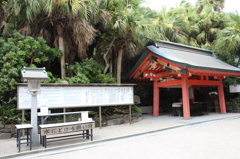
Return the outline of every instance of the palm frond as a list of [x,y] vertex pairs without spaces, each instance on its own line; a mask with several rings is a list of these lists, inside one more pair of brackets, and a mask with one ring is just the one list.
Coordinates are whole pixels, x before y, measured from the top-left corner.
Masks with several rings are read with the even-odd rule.
[[90,24],[86,21],[80,18],[76,18],[71,25],[72,25],[73,33],[72,35],[74,39],[75,44],[78,46],[78,55],[80,58],[83,57],[87,57],[86,50],[87,52],[88,45],[89,45],[93,42],[94,38],[96,35],[96,31],[91,24]]

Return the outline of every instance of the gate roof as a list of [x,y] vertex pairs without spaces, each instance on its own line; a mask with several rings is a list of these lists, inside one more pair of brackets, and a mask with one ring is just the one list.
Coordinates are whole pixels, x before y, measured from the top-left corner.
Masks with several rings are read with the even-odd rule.
[[182,73],[201,74],[217,76],[236,76],[240,77],[240,69],[224,62],[216,58],[216,57],[213,51],[197,48],[165,41],[160,41],[157,45],[157,47],[152,45],[147,47],[145,51],[130,72],[129,77],[138,80],[142,80],[145,78],[140,73],[146,72],[150,72],[154,74],[165,73],[170,69],[176,72]]

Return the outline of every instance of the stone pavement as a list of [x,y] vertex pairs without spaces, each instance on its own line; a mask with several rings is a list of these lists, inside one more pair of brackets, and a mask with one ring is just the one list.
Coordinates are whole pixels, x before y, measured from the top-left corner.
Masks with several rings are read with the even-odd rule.
[[208,122],[230,118],[240,118],[240,114],[236,113],[228,113],[224,114],[216,113],[212,113],[200,116],[196,116],[189,119],[185,119],[181,117],[174,117],[170,115],[163,115],[155,117],[148,115],[143,115],[143,120],[136,123],[119,125],[105,127],[99,128],[95,128],[93,131],[93,141],[83,139],[77,140],[68,140],[56,142],[49,143],[47,148],[40,147],[36,148],[29,152],[29,147],[22,145],[21,147],[21,151],[19,154],[16,145],[16,138],[6,139],[0,139],[0,158],[9,158],[13,157],[22,156],[26,154],[44,152],[72,147],[75,146],[86,145],[123,138],[137,135],[160,131],[171,129],[188,125],[200,124],[204,122]]

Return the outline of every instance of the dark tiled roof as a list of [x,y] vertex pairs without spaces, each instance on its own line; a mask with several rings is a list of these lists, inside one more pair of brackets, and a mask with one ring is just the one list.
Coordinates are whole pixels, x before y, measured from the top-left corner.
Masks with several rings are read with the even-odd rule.
[[181,66],[187,68],[197,69],[204,70],[216,71],[223,72],[227,72],[240,73],[240,69],[231,65],[228,64],[218,59],[213,55],[202,54],[197,52],[196,51],[195,53],[193,48],[192,51],[188,51],[172,49],[173,48],[160,47],[158,48],[154,46],[149,46],[147,47],[149,51],[157,55],[162,58]]
[[157,45],[157,47],[152,45],[147,47],[147,48],[140,58],[136,64],[129,73],[129,74],[128,78],[140,65],[148,54],[151,53],[155,54],[158,57],[183,67],[187,69],[192,69],[205,70],[222,72],[235,73],[240,73],[240,69],[238,68],[228,64],[216,58],[213,52],[213,51],[197,48],[179,44],[169,42],[161,41]]

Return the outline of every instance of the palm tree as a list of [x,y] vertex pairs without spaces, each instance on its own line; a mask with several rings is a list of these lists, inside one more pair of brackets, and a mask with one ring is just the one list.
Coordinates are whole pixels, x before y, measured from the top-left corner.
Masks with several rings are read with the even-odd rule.
[[202,47],[206,48],[211,46],[213,41],[216,39],[216,35],[218,31],[226,27],[228,22],[229,22],[229,19],[226,13],[222,12],[215,12],[213,11],[213,7],[210,5],[206,5],[199,14],[198,12],[197,12],[195,7],[184,7],[186,8],[184,14],[179,14],[183,16],[174,16],[175,21],[180,21],[180,25],[182,23],[185,25],[181,25],[181,30],[187,34],[189,38],[189,45],[197,47]]
[[[121,84],[122,60],[124,58],[130,58],[136,55],[139,51],[141,49],[145,46],[147,40],[143,36],[148,36],[150,21],[146,18],[147,12],[145,12],[139,8],[139,4],[141,4],[142,0],[120,0],[116,1],[112,0],[108,0],[105,7],[111,14],[111,20],[107,28],[101,30],[102,34],[98,41],[97,50],[97,54],[99,57],[101,53],[104,53],[104,58],[107,66],[105,71],[108,69],[110,69],[110,72],[113,71],[114,75],[117,79],[117,83]],[[114,63],[113,60],[117,60]]]
[[198,32],[199,32],[199,28],[196,24],[196,21],[197,17],[195,12],[195,8],[189,3],[186,3],[185,1],[181,1],[183,2],[178,6],[176,8],[172,8],[166,15],[167,19],[171,25],[170,24],[171,27],[169,28],[167,33],[166,36],[169,40],[170,41],[184,44],[194,46],[198,46],[196,42],[192,36]]
[[0,0],[0,36],[1,34],[6,27],[6,23],[7,25],[6,20],[6,13],[4,5],[6,2],[6,0]]
[[[231,21],[232,23],[229,24],[229,26],[218,32],[217,37],[217,38],[214,42],[215,50],[216,50],[219,57],[222,58],[226,58],[222,60],[224,60],[228,62],[231,62],[232,65],[239,66],[240,62],[239,59],[240,61],[240,16],[237,11],[234,13],[230,13]],[[237,62],[236,60],[237,58]]]
[[168,35],[174,32],[172,20],[168,18],[170,17],[167,12],[166,9],[167,8],[162,8],[157,14],[157,15],[152,18],[151,23],[152,21],[151,25],[152,29],[155,33],[154,35],[156,35],[150,38],[164,40],[168,41],[172,41],[168,38],[170,38]]
[[205,6],[202,10],[198,15],[199,15],[197,24],[199,28],[199,33],[196,37],[197,40],[199,45],[204,44],[202,45],[209,46],[210,46],[213,38],[213,34],[210,33],[213,33],[211,30],[215,24],[214,23],[212,20],[215,15],[215,14],[212,10],[212,6],[208,5],[209,6]]
[[222,10],[223,10],[224,6],[225,0],[198,0],[196,4],[196,6],[198,9],[199,14],[205,6],[210,5],[213,7],[213,10],[218,12]]
[[152,19],[152,28],[155,32],[155,34],[154,39],[158,39],[168,41],[189,45],[197,47],[199,46],[196,40],[195,39],[195,35],[199,33],[199,28],[197,24],[196,23],[197,19],[196,8],[189,3],[182,1],[180,5],[175,8],[171,8],[168,12],[166,12],[166,8],[162,8],[158,14],[157,16]]
[[15,23],[20,32],[28,34],[32,36],[43,36],[47,41],[50,46],[54,46],[62,50],[63,54],[60,60],[61,66],[61,79],[65,81],[65,62],[72,64],[76,56],[80,59],[87,57],[86,50],[88,49],[88,45],[92,43],[96,33],[96,31],[93,27],[89,22],[89,18],[96,14],[98,9],[98,5],[97,1],[87,1],[69,0],[65,1],[61,0],[51,0],[47,1],[43,0],[24,0],[18,1],[12,0],[8,0],[7,7],[6,7],[9,13],[9,22]]

